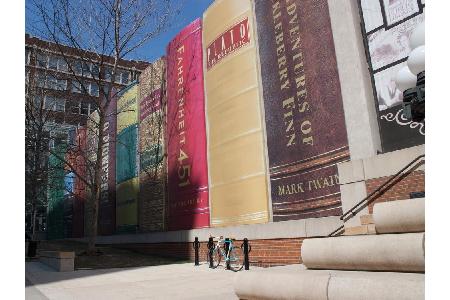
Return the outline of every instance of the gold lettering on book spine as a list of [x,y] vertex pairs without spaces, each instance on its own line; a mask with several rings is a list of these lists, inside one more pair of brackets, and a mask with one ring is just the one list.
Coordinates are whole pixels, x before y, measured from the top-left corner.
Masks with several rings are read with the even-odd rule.
[[[295,86],[295,95],[286,99],[280,100],[284,112],[283,116],[285,128],[285,137],[284,142],[286,147],[296,146],[299,141],[302,145],[314,146],[313,127],[311,121],[307,119],[307,113],[310,112],[310,106],[307,97],[306,79],[301,41],[296,3],[289,4],[283,12],[279,1],[273,1],[272,10],[272,16],[274,24],[276,49],[278,65],[278,75],[280,90],[290,89],[292,85]],[[294,77],[289,73],[287,65],[286,49],[288,46],[291,50],[293,54],[292,59],[294,63]],[[282,13],[287,13],[290,19],[288,31],[289,33],[286,37],[281,19]],[[298,125],[294,121],[294,112],[295,110],[304,116]],[[291,82],[292,77],[295,81]]]

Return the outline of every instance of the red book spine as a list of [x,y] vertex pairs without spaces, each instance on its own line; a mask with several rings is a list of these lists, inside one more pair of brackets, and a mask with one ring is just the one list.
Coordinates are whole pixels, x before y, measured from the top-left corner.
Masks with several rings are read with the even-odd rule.
[[202,56],[202,27],[201,20],[197,19],[181,31],[169,44],[167,48],[167,95],[168,99],[167,118],[168,174],[168,230],[174,230],[209,227],[208,177],[207,170],[206,139],[204,101],[204,90]]

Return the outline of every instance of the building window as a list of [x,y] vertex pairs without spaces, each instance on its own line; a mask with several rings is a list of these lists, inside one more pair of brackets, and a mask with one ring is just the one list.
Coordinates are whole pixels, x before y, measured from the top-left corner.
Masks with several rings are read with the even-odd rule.
[[139,77],[141,73],[137,71],[135,71],[133,75],[133,80],[137,80]]
[[26,70],[25,83],[27,86],[29,84],[30,70]]
[[40,109],[41,107],[42,100],[42,96],[37,95],[37,96],[34,97],[34,106],[36,109]]
[[60,71],[67,72],[68,70],[68,66],[66,61],[63,57],[59,57],[58,62],[58,70]]
[[47,82],[46,87],[50,89],[55,89],[56,91],[57,87],[58,81],[56,77],[52,75],[47,75]]
[[26,49],[25,54],[25,64],[30,64],[30,59],[31,53],[30,49],[26,48],[25,51]]
[[90,103],[90,114],[94,112],[96,109],[97,111],[97,104],[95,103]]
[[65,91],[67,88],[67,80],[62,79],[58,79],[57,82],[56,90],[58,90]]
[[58,111],[64,112],[65,110],[65,100],[63,99],[59,99],[57,98],[55,102],[55,110]]
[[48,57],[44,54],[38,52],[36,58],[36,63],[38,67],[48,68],[47,67],[47,63]]
[[90,83],[90,90],[89,94],[92,96],[94,96],[98,97],[99,95],[99,89],[97,84],[95,83]]
[[87,62],[82,62],[82,75],[88,77],[92,77],[91,68],[91,64]]
[[72,62],[72,66],[73,72],[77,75],[82,75],[82,63],[80,61],[76,60]]
[[94,78],[99,78],[99,66],[97,65],[92,65],[92,74]]
[[78,102],[74,102],[71,107],[71,113],[75,114],[79,114],[87,116],[95,111],[97,106],[96,105],[95,103],[90,103],[87,101],[76,101]]
[[81,110],[80,114],[85,115],[89,115],[89,103],[87,102],[81,102]]
[[115,77],[115,82],[117,83],[121,83],[121,71],[118,69],[117,69]]
[[58,70],[58,57],[53,55],[49,56],[48,64],[48,68],[54,70]]
[[109,96],[109,84],[105,84],[104,86],[103,84],[103,92],[104,94],[102,95],[106,96]]
[[111,81],[112,77],[112,69],[109,67],[104,67],[105,71],[104,72],[105,80],[110,81]]
[[74,80],[72,80],[72,92],[75,93],[81,93],[82,91],[81,85],[78,81]]
[[64,112],[65,110],[65,100],[51,96],[45,96],[44,108],[48,110],[51,110],[60,112]]
[[71,106],[71,111],[69,111],[73,114],[80,114],[80,110],[81,104],[80,102],[73,102]]
[[130,75],[130,72],[128,71],[123,71],[121,74],[121,83],[124,84],[128,84]]
[[45,88],[46,82],[46,76],[42,73],[38,72],[36,76],[36,78],[37,86],[41,88]]

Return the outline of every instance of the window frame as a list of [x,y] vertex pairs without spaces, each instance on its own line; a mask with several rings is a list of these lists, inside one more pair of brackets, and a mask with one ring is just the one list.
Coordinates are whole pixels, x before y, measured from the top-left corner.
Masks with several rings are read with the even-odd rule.
[[[89,116],[90,112],[90,103],[86,101],[80,101],[80,115],[82,115]],[[87,113],[85,114],[81,111],[83,111],[83,104],[87,106],[84,108],[88,111],[86,111]]]
[[[44,104],[43,108],[47,110],[49,110],[57,112],[65,112],[65,107],[66,103],[65,99],[49,95],[46,95],[44,98]],[[52,99],[51,106],[50,106],[47,104],[50,100],[51,99]],[[59,108],[63,107],[62,108],[62,109]]]
[[[36,57],[36,66],[39,67],[47,69],[48,67],[48,55],[44,53],[40,52],[37,52]],[[44,60],[40,60],[40,57],[45,58],[45,62],[45,66],[41,65],[40,62]]]
[[58,90],[58,79],[55,75],[51,74],[47,74],[46,77],[46,88],[54,90]]
[[[129,84],[131,75],[131,72],[127,70],[123,70],[121,73],[121,83],[126,85]],[[128,74],[126,81],[126,83],[124,79],[124,74]]]
[[122,84],[122,70],[118,68],[117,68],[116,72],[115,81],[113,82],[120,84]]
[[[97,83],[93,82],[89,82],[89,95],[97,97],[99,97],[99,87]],[[96,86],[96,92],[94,95],[93,90],[93,86]]]
[[104,77],[105,81],[111,82],[112,76],[112,68],[109,66],[105,66],[104,69]]
[[36,85],[41,88],[46,88],[46,83],[47,79],[46,75],[42,72],[38,72],[40,71],[36,72],[35,77],[36,81]]
[[72,86],[71,92],[74,93],[78,93],[78,94],[83,92],[82,89],[81,85],[77,80],[73,80],[72,78],[71,82]]
[[[95,64],[91,64],[91,73],[93,76],[91,77],[98,79],[100,74],[100,68],[99,66]],[[94,73],[94,69],[96,70]]]
[[[67,62],[64,58],[64,57],[59,56],[58,59],[58,71],[64,72],[68,72],[69,71],[69,67]],[[62,66],[64,65],[65,67],[63,68]]]
[[[72,104],[70,110],[70,113],[80,115],[81,113],[81,102],[79,101],[74,101]],[[77,112],[74,112],[74,108],[78,109],[77,110]],[[77,105],[74,105],[73,103],[77,103]]]
[[76,59],[72,61],[71,66],[72,70],[75,75],[82,76],[83,71],[82,66],[82,61]]
[[[92,64],[90,62],[82,61],[82,76],[92,78]],[[88,74],[85,74],[86,73]]]
[[[48,55],[48,69],[51,70],[57,71],[58,69],[58,67],[59,57],[55,55]],[[53,65],[52,63],[54,63],[54,67]]]
[[62,91],[66,91],[67,89],[67,80],[65,79],[57,79],[57,83],[56,90]]

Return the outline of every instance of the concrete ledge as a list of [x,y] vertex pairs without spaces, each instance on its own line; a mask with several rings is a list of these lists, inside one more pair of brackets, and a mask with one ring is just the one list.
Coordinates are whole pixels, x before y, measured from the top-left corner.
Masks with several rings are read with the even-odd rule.
[[[136,234],[131,234],[104,236],[99,236],[95,239],[97,244],[143,243],[157,243],[180,242],[193,242],[196,236],[201,241],[208,241],[209,235],[218,236],[231,236],[237,239],[249,238],[249,240],[266,239],[295,238],[300,238],[325,236],[343,224],[337,215],[332,217],[316,218],[277,222],[272,222],[264,224],[258,224],[234,226],[214,228],[195,229],[189,230],[160,232]],[[86,239],[71,239],[74,240],[88,240]]]
[[73,252],[48,251],[40,251],[39,261],[55,269],[60,272],[67,272],[74,271],[74,265],[75,253]]
[[[339,180],[341,186],[347,184],[394,175],[409,163],[420,155],[425,154],[425,148],[423,144],[418,146],[412,147],[395,151],[377,155],[371,157],[343,162],[338,164]],[[416,170],[425,170],[423,165]]]
[[376,231],[379,233],[413,232],[425,232],[425,198],[417,198],[415,199],[401,200],[397,201],[378,203],[374,205],[373,215],[375,223]]
[[408,233],[406,234],[395,234],[352,236],[346,236],[327,238],[307,239],[303,242],[301,252],[303,263],[307,268],[318,269],[352,270],[383,271],[425,272],[425,266],[424,233]]
[[[388,176],[394,175],[409,163],[420,155],[425,154],[425,146],[423,145],[413,147],[395,151],[379,155],[363,160],[365,179],[366,180]],[[425,170],[423,165],[416,170]]]
[[289,272],[286,273],[280,272],[256,271],[258,272],[243,272],[237,273],[234,279],[234,290],[236,295],[241,299],[294,299],[317,300],[328,300],[327,292],[330,275],[326,273],[312,275],[305,271]]
[[332,273],[328,289],[328,299],[333,300],[359,300],[363,299],[380,300],[402,300],[425,299],[425,274],[381,272],[366,272],[340,271]]
[[383,272],[366,272],[323,270],[303,270],[299,268],[281,268],[268,269],[238,273],[234,279],[234,286],[235,294],[241,299],[311,299],[344,300],[376,299],[383,300],[424,299],[424,274]]

